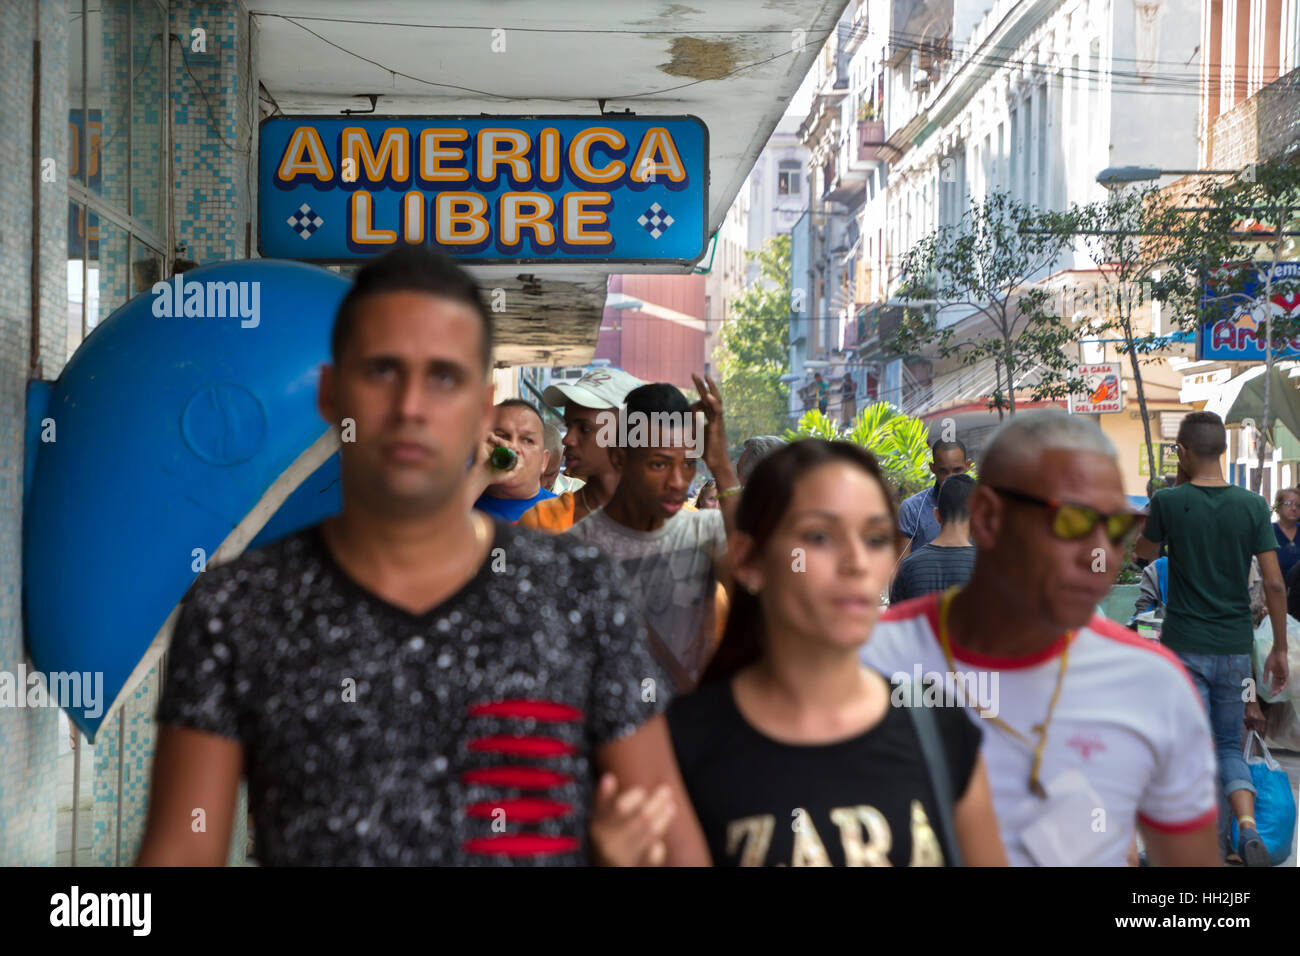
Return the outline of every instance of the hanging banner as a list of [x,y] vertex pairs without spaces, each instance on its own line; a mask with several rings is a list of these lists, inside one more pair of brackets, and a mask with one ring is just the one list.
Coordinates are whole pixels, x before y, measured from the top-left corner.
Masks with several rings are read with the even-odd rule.
[[[1266,360],[1264,334],[1266,314],[1261,296],[1264,283],[1263,272],[1265,265],[1260,266],[1231,288],[1231,295],[1224,289],[1216,289],[1211,282],[1202,289],[1203,308],[1217,294],[1223,297],[1221,318],[1201,324],[1197,332],[1196,347],[1196,360],[1215,360],[1261,362]],[[1273,288],[1269,305],[1274,320],[1300,317],[1300,262],[1285,262],[1276,264],[1272,273]],[[1274,359],[1300,359],[1300,334],[1283,343],[1274,338]]]
[[263,120],[259,140],[259,250],[262,256],[324,262],[364,259],[400,244],[425,244],[466,262],[495,263],[537,262],[694,263],[704,255],[707,223],[708,142],[706,125],[696,117],[350,117],[290,116]]
[[1069,411],[1073,414],[1113,413],[1122,411],[1124,407],[1121,362],[1078,365],[1074,370],[1074,376],[1084,381],[1084,391],[1069,395]]

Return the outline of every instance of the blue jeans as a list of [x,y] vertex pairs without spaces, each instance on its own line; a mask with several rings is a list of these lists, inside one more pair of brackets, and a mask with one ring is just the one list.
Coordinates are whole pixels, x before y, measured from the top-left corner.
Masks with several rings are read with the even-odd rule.
[[1238,790],[1247,790],[1253,794],[1257,793],[1248,767],[1242,755],[1243,729],[1245,702],[1242,698],[1246,680],[1253,675],[1250,654],[1226,655],[1175,652],[1195,684],[1208,713],[1215,745],[1221,790],[1219,819],[1221,836],[1226,837],[1232,816],[1226,802],[1226,796]]

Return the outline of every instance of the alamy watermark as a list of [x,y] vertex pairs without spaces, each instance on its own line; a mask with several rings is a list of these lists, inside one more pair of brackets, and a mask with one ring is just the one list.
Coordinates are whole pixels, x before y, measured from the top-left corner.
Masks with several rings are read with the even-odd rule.
[[157,282],[150,288],[154,299],[152,310],[155,317],[188,318],[241,318],[241,328],[254,328],[260,324],[260,281],[186,281],[181,273],[167,280]]
[[953,672],[923,672],[919,662],[913,665],[913,672],[896,671],[891,676],[891,704],[896,707],[976,707],[984,718],[997,717],[999,709],[999,674],[995,671]]
[[702,414],[695,412],[649,412],[606,410],[597,414],[598,430],[595,441],[599,447],[654,448],[686,447],[688,457],[696,458],[702,455],[704,429],[698,419]]
[[53,672],[29,671],[24,663],[20,662],[17,672],[0,670],[0,708],[53,707],[61,709],[84,710],[87,717],[93,719],[103,715],[103,672]]
[[81,892],[79,885],[72,885],[68,893],[57,893],[51,896],[50,925],[54,927],[115,927],[131,929],[134,936],[149,936],[151,931],[151,892]]

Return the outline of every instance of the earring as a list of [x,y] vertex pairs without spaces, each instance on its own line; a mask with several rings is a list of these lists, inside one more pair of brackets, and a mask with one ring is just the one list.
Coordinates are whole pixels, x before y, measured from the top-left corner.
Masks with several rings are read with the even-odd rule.
[[756,596],[758,592],[758,588],[752,584],[744,584],[745,591],[752,596]]

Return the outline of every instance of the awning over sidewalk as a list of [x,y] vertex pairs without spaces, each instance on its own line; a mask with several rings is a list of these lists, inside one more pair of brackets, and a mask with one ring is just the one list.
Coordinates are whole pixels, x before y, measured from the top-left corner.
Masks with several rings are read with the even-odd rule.
[[[1206,403],[1206,410],[1218,413],[1226,424],[1241,424],[1248,420],[1261,425],[1264,420],[1264,404],[1265,366],[1261,365],[1247,370],[1224,384],[1218,395]],[[1282,425],[1293,439],[1300,432],[1300,365],[1293,362],[1275,363],[1269,383],[1269,423]],[[1275,432],[1274,441],[1279,447],[1283,436]]]
[[[976,401],[986,400],[998,386],[998,366],[991,357],[937,376],[932,383],[930,397],[924,408],[912,413],[930,415],[949,407],[961,406]],[[1015,377],[1015,386],[1017,391],[1037,382],[1037,372],[1033,369],[1024,369]],[[1004,394],[1006,389],[1005,372],[1002,372]]]
[[[598,117],[604,113],[699,117],[708,128],[708,236],[716,232],[752,167],[847,4],[847,0],[784,0],[780,4],[722,0],[694,6],[659,0],[634,5],[566,0],[509,0],[485,5],[439,0],[389,0],[360,4],[338,0],[258,0],[252,8],[258,79],[282,113],[338,116],[345,109],[369,111],[368,94],[377,94],[376,116],[564,115]],[[505,311],[497,314],[499,351],[515,363],[582,364],[590,359],[601,317],[605,279],[609,273],[682,273],[691,268],[664,262],[633,265],[541,263],[470,267],[488,286],[505,288]]]

